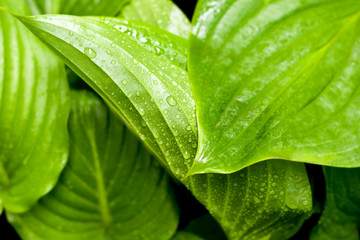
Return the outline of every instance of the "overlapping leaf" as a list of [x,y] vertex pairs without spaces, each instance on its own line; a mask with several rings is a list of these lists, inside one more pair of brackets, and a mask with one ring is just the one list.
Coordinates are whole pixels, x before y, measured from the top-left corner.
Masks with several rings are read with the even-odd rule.
[[[129,128],[140,136],[149,149],[179,178],[183,177],[191,164],[184,160],[195,156],[196,146],[195,132],[196,134],[195,109],[187,72],[170,61],[150,53],[136,42],[131,36],[110,24],[109,19],[105,21],[93,19],[68,16],[55,16],[25,17],[20,18],[29,28],[62,57],[67,64],[93,88],[123,119]],[[178,42],[176,35],[172,47],[181,46],[182,42]],[[156,41],[148,40],[149,45],[159,43],[159,49],[163,45]],[[150,39],[154,36],[144,36],[144,39]],[[142,38],[136,40],[141,41]],[[162,52],[166,51],[162,48]]]
[[131,0],[76,0],[26,0],[31,10],[34,15],[39,14],[67,14],[87,16],[89,15],[100,16],[114,16],[120,12],[124,5],[130,2]]
[[178,221],[177,207],[169,183],[169,177],[153,157],[146,150],[141,144],[107,107],[95,95],[85,92],[73,92],[73,106],[69,124],[71,144],[70,159],[58,183],[53,191],[42,199],[27,213],[19,215],[9,214],[8,218],[23,239],[50,239],[55,240],[71,239],[75,240],[84,239],[144,239],[165,240],[170,238],[176,230]]
[[326,180],[326,200],[324,209],[318,225],[313,230],[310,237],[311,240],[355,240],[359,239],[360,215],[360,168],[347,169],[324,167],[324,172]]
[[[186,72],[167,59],[156,55],[141,44],[136,35],[124,33],[121,26],[117,27],[118,20],[104,19],[97,20],[65,16],[45,16],[43,17],[20,18],[29,28],[65,60],[72,69],[97,91],[132,130],[141,138],[147,146],[176,177],[181,179],[191,167],[196,150],[196,132],[194,103]],[[279,161],[270,161],[230,175],[198,175],[183,179],[183,183],[189,188],[199,201],[203,203],[216,218],[231,238],[254,239],[265,236],[269,238],[285,239],[296,231],[307,216],[311,208],[311,195],[304,164],[287,163],[279,165]],[[165,41],[166,46],[172,44],[175,49],[177,45],[174,37],[163,40],[155,35],[151,35],[154,39],[149,44]],[[246,192],[257,193],[263,190],[264,194],[256,199],[250,197]],[[248,222],[244,222],[243,216],[255,210],[259,214],[246,217]],[[285,199],[301,199],[302,203],[289,201]],[[278,178],[272,178],[276,171]],[[275,194],[275,185],[279,192]],[[288,174],[294,175],[292,180]]]
[[290,1],[286,0],[273,1],[253,0],[202,0],[197,5],[190,44],[189,72],[197,109],[199,133],[199,147],[195,163],[190,173],[209,172],[231,173],[265,159],[277,158],[333,166],[353,167],[360,166],[359,130],[360,116],[359,106],[360,102],[359,82],[360,76],[360,2],[356,0],[335,1],[331,0]]
[[[70,108],[67,82],[63,63],[55,56],[18,21],[6,13],[0,11],[0,201],[6,210],[14,212],[20,212],[25,211],[41,197],[47,193],[55,184],[59,175],[65,164],[68,156],[68,149],[67,120]],[[25,1],[0,0],[0,6],[5,7],[21,14],[29,14]]]
[[121,12],[120,16],[126,19],[135,20],[151,24],[152,25],[157,26],[170,32],[177,35],[187,39],[189,37],[191,25],[188,19],[180,9],[170,0],[132,0]]

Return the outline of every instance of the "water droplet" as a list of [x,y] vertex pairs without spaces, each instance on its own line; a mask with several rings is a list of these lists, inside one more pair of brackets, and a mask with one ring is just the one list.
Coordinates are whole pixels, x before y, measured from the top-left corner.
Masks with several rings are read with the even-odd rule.
[[180,115],[178,114],[177,113],[175,117],[178,119],[180,118]]
[[166,115],[168,114],[168,110],[166,108],[164,111],[165,116]]
[[191,130],[191,126],[190,125],[186,128],[189,132]]
[[115,65],[117,63],[115,62],[117,61],[113,60],[112,59],[111,64]]
[[88,57],[92,59],[96,57],[96,55],[97,55],[95,51],[91,48],[86,47],[84,50],[84,52]]
[[159,138],[159,134],[157,130],[158,129],[153,129],[153,135],[155,138]]
[[110,47],[115,48],[116,46],[116,44],[115,43],[111,43],[110,46]]
[[138,62],[136,59],[133,59],[133,62],[135,65],[139,63]]
[[160,55],[164,53],[164,50],[161,48],[157,46],[155,46],[154,49],[155,49],[155,53],[158,55]]
[[144,109],[139,109],[139,111],[140,115],[144,115],[145,113]]
[[72,37],[73,36],[73,32],[69,32],[69,36]]
[[122,84],[125,85],[127,84],[127,80],[125,78],[123,81],[122,79]]
[[186,151],[184,154],[184,158],[187,159],[191,158],[190,157],[190,153]]
[[146,123],[143,119],[141,122],[141,125],[144,127],[146,127]]
[[175,99],[171,96],[168,96],[166,99],[166,100],[170,106],[175,106],[177,103]]

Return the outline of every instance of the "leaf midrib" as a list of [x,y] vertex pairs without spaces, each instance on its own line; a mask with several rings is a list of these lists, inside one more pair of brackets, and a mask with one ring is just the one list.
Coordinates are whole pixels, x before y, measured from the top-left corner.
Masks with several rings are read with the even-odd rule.
[[99,205],[99,209],[104,229],[104,233],[106,234],[110,228],[110,227],[112,223],[112,218],[110,213],[110,209],[108,201],[106,187],[105,188],[104,174],[103,176],[98,150],[95,138],[94,139],[95,133],[92,131],[87,130],[86,133],[88,137],[91,147],[91,153],[93,157],[94,163],[95,171],[94,175],[96,179],[98,195]]

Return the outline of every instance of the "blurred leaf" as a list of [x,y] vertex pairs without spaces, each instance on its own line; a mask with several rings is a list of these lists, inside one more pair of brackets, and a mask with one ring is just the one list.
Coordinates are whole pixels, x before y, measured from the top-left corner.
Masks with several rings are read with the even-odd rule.
[[190,34],[191,25],[188,19],[184,13],[170,0],[132,0],[121,12],[120,16],[126,19],[139,21],[151,24],[152,25],[157,26],[170,32],[174,34],[182,37],[187,39]]
[[324,167],[324,172],[326,180],[326,199],[324,209],[318,224],[313,230],[310,237],[311,240],[359,240],[360,216],[360,168],[349,169],[328,167]]
[[[1,11],[0,16],[0,143],[0,206],[11,212],[24,212],[41,197],[50,191],[56,183],[59,175],[66,163],[68,156],[68,144],[67,121],[70,109],[69,92],[63,63],[55,56],[18,21],[9,14]],[[0,6],[22,14],[29,14],[25,1],[0,0]]]
[[106,106],[91,93],[84,91],[73,93],[73,105],[69,123],[71,141],[70,160],[63,173],[58,184],[52,192],[40,200],[29,212],[20,215],[8,214],[8,218],[23,239],[77,240],[82,239],[152,239],[157,240],[168,239],[175,233],[178,222],[177,208],[172,191],[169,184],[169,177],[156,161]]

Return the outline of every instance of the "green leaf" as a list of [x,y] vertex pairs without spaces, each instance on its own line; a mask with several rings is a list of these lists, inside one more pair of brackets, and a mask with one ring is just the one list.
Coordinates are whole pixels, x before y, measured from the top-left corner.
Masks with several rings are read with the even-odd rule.
[[132,0],[121,12],[120,16],[126,19],[139,21],[151,24],[152,25],[157,26],[170,32],[177,35],[187,39],[190,34],[191,25],[188,19],[184,13],[170,0]]
[[102,17],[100,18],[93,17],[92,19],[96,20],[101,21],[117,29],[128,36],[138,44],[144,49],[164,59],[166,59],[185,70],[187,69],[188,42],[187,40],[162,29],[148,24],[135,21],[121,20],[122,19]]
[[25,0],[27,1],[33,15],[42,14],[66,14],[88,16],[86,15],[105,16],[114,16],[118,14],[121,10],[130,0],[75,0]]
[[360,186],[360,168],[348,169],[336,168],[328,167],[324,167],[324,173],[326,180],[326,200],[324,210],[317,226],[313,230],[310,236],[310,240],[359,240],[360,214],[360,194],[359,190]]
[[[24,212],[39,199],[53,188],[68,158],[68,144],[67,121],[70,110],[69,92],[63,63],[55,56],[18,21],[10,15],[1,10],[0,15],[0,143],[0,202],[7,211],[14,212]],[[29,14],[25,1],[0,0],[0,5],[18,13]]]
[[94,95],[85,91],[73,93],[73,104],[69,124],[70,137],[71,141],[70,159],[57,185],[52,192],[43,198],[27,213],[18,215],[14,214],[8,214],[8,219],[23,239],[44,239],[60,240],[67,239],[71,240],[86,239],[152,239],[157,240],[168,239],[175,233],[178,222],[177,206],[169,182],[169,177],[157,162],[107,107]]
[[[21,17],[22,21],[38,36],[52,48],[76,72],[91,86],[96,90],[122,119],[171,172],[187,186],[201,203],[205,205],[210,212],[222,226],[227,234],[235,239],[257,237],[265,234],[279,238],[292,235],[299,228],[311,209],[311,193],[304,165],[290,162],[272,161],[258,164],[240,172],[228,175],[199,175],[183,178],[191,166],[196,150],[196,127],[195,122],[194,103],[187,74],[182,68],[178,68],[169,61],[148,51],[138,44],[135,38],[123,33],[110,24],[111,18],[106,21],[65,16],[45,16],[43,17]],[[250,219],[253,228],[247,228],[248,223],[242,220],[243,215],[254,210],[262,211],[265,205],[272,210],[269,214],[265,212]],[[257,193],[269,188],[269,193],[265,192],[266,197],[256,200],[247,196],[246,191]],[[285,194],[272,195],[272,184],[277,185]],[[73,42],[73,38],[84,39],[83,45]],[[270,227],[257,232],[257,227],[262,226],[269,226],[264,223],[268,223]],[[277,180],[270,178],[276,171],[279,175]],[[172,42],[175,49],[178,44],[169,40],[168,45]],[[160,40],[153,34],[154,40],[149,43]],[[307,204],[298,204],[297,199]],[[301,181],[297,185],[296,175]],[[295,200],[293,204],[285,199]],[[115,60],[115,64],[105,64]],[[288,174],[292,174],[294,179],[290,179]],[[286,215],[292,217],[288,219],[282,217]],[[150,76],[147,71],[153,72]],[[249,205],[244,207],[243,202]],[[265,187],[261,185],[264,181]]]
[[311,213],[312,206],[311,191],[304,164],[290,162],[279,160],[270,160],[258,163],[232,174],[216,174],[196,175],[193,177],[203,176],[204,182],[200,185],[199,177],[197,184],[192,191],[197,198],[208,208],[210,212],[220,224],[227,235],[229,239],[253,240],[264,239],[272,239],[277,240],[284,239],[288,239],[299,230],[304,221]]
[[360,103],[359,81],[360,73],[360,54],[360,2],[356,0],[333,1],[329,0],[290,1],[286,0],[273,1],[253,0],[201,0],[197,6],[190,43],[189,72],[197,110],[199,134],[199,148],[191,174],[206,172],[231,173],[262,160],[275,158],[333,166],[352,167],[360,166],[360,112],[358,107]]
[[[177,178],[183,178],[191,165],[191,157],[195,156],[197,141],[196,137],[195,107],[187,72],[166,59],[149,52],[138,44],[132,37],[110,24],[109,17],[105,23],[101,20],[68,16],[58,16],[54,15],[39,17],[18,17],[24,24],[47,44],[67,63],[69,67],[90,85],[124,121],[128,127],[140,137],[146,145]],[[158,41],[168,39],[151,39],[157,35],[146,36],[150,45]],[[171,42],[174,48],[182,43],[175,40]],[[158,45],[171,45],[168,41]]]

